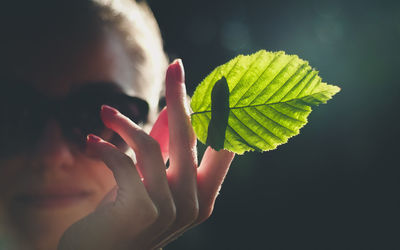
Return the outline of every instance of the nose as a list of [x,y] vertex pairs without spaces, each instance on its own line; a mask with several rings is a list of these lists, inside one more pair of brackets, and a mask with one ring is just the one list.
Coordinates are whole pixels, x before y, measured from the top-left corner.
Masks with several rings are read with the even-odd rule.
[[71,151],[70,146],[63,136],[62,130],[60,126],[57,121],[51,120],[47,122],[42,135],[38,143],[33,157],[35,160],[36,165],[51,168],[63,167],[67,167],[72,165],[74,161],[74,157]]

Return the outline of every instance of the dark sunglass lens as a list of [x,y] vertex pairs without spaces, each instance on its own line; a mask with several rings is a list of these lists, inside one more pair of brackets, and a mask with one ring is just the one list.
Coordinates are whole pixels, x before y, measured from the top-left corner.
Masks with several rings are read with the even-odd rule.
[[144,124],[147,122],[148,118],[149,106],[147,102],[139,98],[129,96],[125,95],[120,95],[119,100],[119,101],[114,103],[114,107],[116,107],[122,113],[128,117],[133,121],[138,124]]
[[63,127],[64,132],[69,139],[77,144],[84,149],[86,144],[86,136],[91,133],[95,134],[112,143],[121,148],[126,146],[122,139],[115,133],[111,130],[105,127],[101,119],[100,114],[101,106],[104,104],[117,108],[122,113],[137,123],[144,123],[147,121],[148,111],[149,110],[147,102],[138,98],[125,95],[115,88],[115,84],[99,84],[87,85],[74,93],[64,101],[62,111],[59,113],[58,118]]
[[60,122],[66,137],[70,141],[78,145],[82,149],[84,149],[86,142],[86,136],[91,133],[97,134],[104,130],[104,126],[100,118],[99,109],[100,111],[100,106],[90,105],[82,105],[78,107],[74,105],[65,108],[63,113],[59,117]]

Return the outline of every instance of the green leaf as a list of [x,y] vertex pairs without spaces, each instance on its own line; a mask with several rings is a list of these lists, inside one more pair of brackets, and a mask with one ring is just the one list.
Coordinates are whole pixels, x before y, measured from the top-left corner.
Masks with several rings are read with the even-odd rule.
[[[196,89],[191,101],[192,112],[191,116],[192,124],[197,136],[200,141],[209,145],[213,139],[208,139],[211,135],[215,136],[217,130],[208,132],[216,127],[223,128],[224,124],[218,125],[211,123],[213,112],[219,115],[220,111],[214,111],[217,98],[212,98],[212,92],[215,84],[225,77],[230,92],[228,105],[230,110],[225,134],[221,131],[220,137],[224,136],[223,148],[239,154],[252,150],[265,151],[274,149],[279,145],[287,142],[289,138],[298,134],[300,129],[307,123],[307,118],[311,111],[311,107],[323,103],[330,99],[341,89],[322,82],[317,72],[309,66],[308,62],[301,59],[294,55],[287,55],[283,52],[269,52],[262,50],[254,54],[246,56],[240,55],[225,64],[218,67],[205,78]],[[225,103],[224,98],[220,98],[220,101]]]

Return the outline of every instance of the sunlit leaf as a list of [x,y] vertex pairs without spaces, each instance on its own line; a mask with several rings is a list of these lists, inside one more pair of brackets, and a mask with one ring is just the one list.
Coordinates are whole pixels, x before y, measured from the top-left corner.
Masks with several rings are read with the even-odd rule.
[[[341,89],[322,82],[317,72],[309,66],[308,62],[301,59],[294,55],[287,55],[283,52],[268,52],[263,50],[248,56],[240,55],[225,64],[218,67],[209,74],[198,86],[192,98],[191,107],[193,112],[191,116],[193,126],[199,140],[210,145],[209,135],[215,136],[215,132],[223,130],[218,129],[209,133],[208,129],[223,128],[225,124],[218,125],[214,124],[217,118],[212,118],[212,114],[220,115],[224,113],[220,111],[213,111],[215,105],[223,108],[224,98],[220,97],[221,105],[212,103],[212,92],[215,84],[225,77],[229,90],[229,114],[224,136],[223,148],[240,154],[251,150],[264,151],[275,149],[279,145],[287,142],[290,137],[299,134],[299,130],[307,123],[307,118],[311,111],[311,107],[323,103],[330,99]],[[215,120],[212,126],[209,126],[211,120]],[[218,150],[221,146],[213,147]],[[214,97],[213,101],[219,99]]]

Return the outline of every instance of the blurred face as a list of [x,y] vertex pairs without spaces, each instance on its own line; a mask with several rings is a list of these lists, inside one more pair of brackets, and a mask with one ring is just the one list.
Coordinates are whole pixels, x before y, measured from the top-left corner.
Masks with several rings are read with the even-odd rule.
[[[94,210],[110,190],[114,188],[116,184],[111,171],[101,162],[86,155],[84,151],[68,139],[62,129],[62,124],[56,119],[48,119],[44,125],[38,140],[30,150],[0,158],[0,204],[4,209],[6,217],[11,224],[24,239],[44,249],[48,245],[54,245],[68,226]],[[109,83],[124,92],[132,92],[133,76],[130,69],[132,64],[122,44],[116,35],[111,32],[106,32],[98,41],[71,45],[67,42],[40,49],[39,53],[33,51],[20,60],[26,62],[18,69],[19,77],[24,81],[24,87],[32,88],[45,97],[56,100],[67,98],[73,93],[79,93],[80,89],[96,87],[96,83]]]

